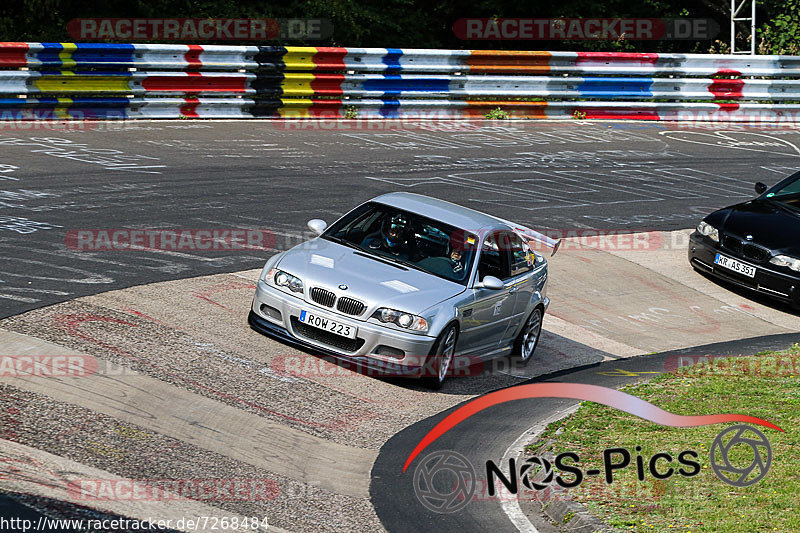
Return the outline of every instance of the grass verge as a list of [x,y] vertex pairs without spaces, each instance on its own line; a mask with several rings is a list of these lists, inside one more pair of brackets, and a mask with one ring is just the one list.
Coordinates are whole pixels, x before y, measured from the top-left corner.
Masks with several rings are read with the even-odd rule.
[[[613,484],[607,484],[603,475],[585,478],[581,485],[566,492],[570,498],[581,503],[608,525],[627,531],[703,531],[726,532],[759,531],[800,531],[800,345],[796,344],[785,352],[765,352],[749,357],[721,358],[661,375],[650,381],[621,389],[673,413],[687,415],[734,413],[756,416],[778,425],[784,432],[758,426],[770,441],[773,455],[772,464],[765,478],[751,486],[736,487],[719,480],[710,467],[710,447],[715,436],[731,423],[692,428],[676,428],[661,426],[606,406],[585,402],[575,414],[548,427],[538,442],[527,447],[542,454],[542,447],[555,454],[568,451],[579,453],[581,469],[603,467],[602,451],[607,448],[622,447],[631,451],[631,465],[614,472]],[[636,477],[636,446],[640,446],[646,470],[653,453],[668,452],[675,458],[683,450],[695,450],[699,455],[700,473],[692,477],[677,475],[659,481],[648,472],[642,482]],[[749,445],[739,444],[731,449],[731,463],[744,467],[752,461],[753,453]],[[657,469],[664,471],[671,465],[661,461]],[[681,465],[674,461],[675,470]]]

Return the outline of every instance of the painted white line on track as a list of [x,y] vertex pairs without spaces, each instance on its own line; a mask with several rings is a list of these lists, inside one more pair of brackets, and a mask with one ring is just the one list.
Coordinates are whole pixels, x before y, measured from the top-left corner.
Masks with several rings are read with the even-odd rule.
[[[580,404],[576,404],[565,409],[558,411],[538,424],[528,429],[513,442],[506,450],[500,464],[508,464],[510,458],[517,458],[522,452],[524,446],[530,443],[545,430],[548,425],[572,414],[577,410]],[[517,530],[523,533],[539,533],[521,509],[518,499],[509,493],[504,486],[499,486],[498,495],[501,503],[501,507],[508,518]]]
[[132,245],[128,248],[135,251],[152,252],[172,256],[206,262],[218,261],[218,258],[203,257],[181,252],[159,249]]

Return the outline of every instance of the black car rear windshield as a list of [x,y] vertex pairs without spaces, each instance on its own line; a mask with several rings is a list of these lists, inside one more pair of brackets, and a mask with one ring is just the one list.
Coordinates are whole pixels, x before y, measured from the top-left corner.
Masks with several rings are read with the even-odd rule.
[[358,249],[363,252],[461,284],[466,284],[476,253],[478,238],[475,234],[420,215],[375,202],[369,202],[350,212],[323,233],[322,238]]

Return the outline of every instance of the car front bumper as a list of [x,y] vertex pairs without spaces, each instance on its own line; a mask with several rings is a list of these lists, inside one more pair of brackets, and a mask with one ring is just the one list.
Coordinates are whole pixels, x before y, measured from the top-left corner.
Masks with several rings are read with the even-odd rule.
[[[259,280],[248,321],[254,330],[282,341],[316,351],[350,363],[360,369],[364,369],[379,375],[418,377],[429,374],[433,360],[429,355],[436,339],[430,336],[398,331],[365,321],[360,321],[288,294]],[[298,318],[302,310],[329,317],[338,322],[357,328],[357,339],[351,340],[299,322]]]
[[[723,249],[719,249],[707,242],[705,238],[694,232],[690,237],[688,256],[690,264],[697,269],[732,284],[755,291],[800,308],[800,275],[794,276],[772,270],[748,260],[737,256]],[[715,264],[715,259],[717,252],[756,267],[756,273],[753,279]]]

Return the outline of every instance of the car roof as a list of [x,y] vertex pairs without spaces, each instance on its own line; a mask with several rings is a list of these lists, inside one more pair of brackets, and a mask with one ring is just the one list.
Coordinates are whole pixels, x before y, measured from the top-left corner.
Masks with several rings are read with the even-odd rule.
[[374,198],[370,201],[376,202],[424,216],[453,226],[457,228],[475,232],[491,229],[511,229],[509,225],[500,219],[487,214],[439,199],[418,194],[402,192],[393,192]]

